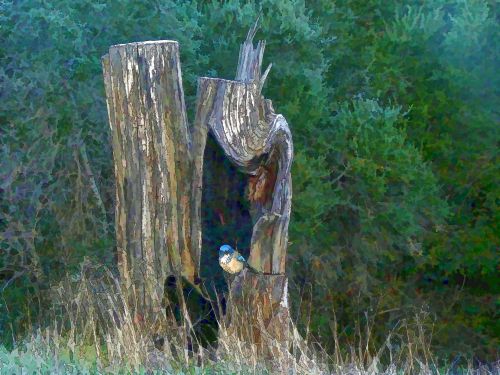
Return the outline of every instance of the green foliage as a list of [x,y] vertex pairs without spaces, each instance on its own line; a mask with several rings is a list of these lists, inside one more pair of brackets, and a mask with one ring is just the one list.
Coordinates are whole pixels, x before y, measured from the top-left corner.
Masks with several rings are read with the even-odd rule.
[[24,348],[17,348],[10,352],[4,347],[0,345],[0,374],[4,375],[17,374],[52,374],[56,373],[73,374],[93,374],[98,373],[95,364],[76,358],[71,359],[64,356],[57,355],[49,350],[45,349],[42,340],[38,338],[30,342]]
[[[380,260],[387,285],[376,288],[380,299],[400,308],[423,304],[436,316],[435,345],[444,351],[475,352],[480,358],[495,357],[498,346],[498,303],[494,297],[499,294],[498,212],[499,183],[498,143],[500,138],[497,124],[498,84],[498,31],[495,26],[494,6],[484,1],[434,1],[422,3],[340,1],[335,3],[331,18],[324,24],[328,33],[336,34],[338,43],[325,53],[333,59],[326,79],[334,84],[332,111],[341,111],[354,94],[376,99],[385,106],[399,105],[406,114],[404,124],[398,125],[405,133],[409,142],[415,145],[435,177],[410,186],[431,193],[434,209],[426,211],[416,237],[409,244],[410,249],[414,244],[422,255],[400,266],[395,276],[389,261]],[[401,207],[409,214],[427,201],[409,201]],[[357,185],[348,195],[350,201],[367,183]],[[350,226],[333,232],[343,237],[354,227]],[[447,202],[448,214],[439,208],[439,200]],[[388,235],[392,244],[399,236],[399,231]],[[360,211],[367,214],[373,210],[369,204]],[[375,194],[368,202],[377,202]],[[341,219],[343,214],[336,214],[335,220]],[[326,137],[328,143],[336,137]],[[397,314],[388,321],[401,317]]]
[[[309,223],[310,213],[314,213],[313,220],[319,223],[316,230],[303,237],[303,243],[297,243],[297,247],[318,256],[332,254],[339,255],[338,251],[332,251],[332,246],[346,248],[360,261],[358,267],[377,266],[389,267],[395,271],[399,268],[398,264],[388,265],[401,259],[405,256],[414,254],[421,255],[421,245],[418,240],[430,225],[439,223],[446,212],[446,205],[439,199],[436,180],[429,166],[424,163],[418,150],[406,141],[404,131],[398,127],[403,121],[399,108],[383,108],[374,100],[356,100],[351,106],[344,105],[328,126],[322,130],[312,156],[299,153],[295,167],[295,188],[300,198],[304,189],[309,199],[296,199],[293,229],[302,233],[305,229],[299,223]],[[322,176],[310,175],[308,159],[313,158],[316,151],[322,156],[324,167],[317,169],[325,171]],[[333,233],[333,239],[318,235],[318,230]],[[321,244],[311,244],[308,239],[320,237]],[[311,251],[308,247],[317,245],[324,253]],[[374,276],[371,272],[355,272],[361,275]],[[366,290],[369,286],[365,284],[361,287]]]
[[[328,347],[336,316],[340,334],[349,340],[355,333],[352,328],[359,315],[371,308],[378,312],[376,340],[397,321],[424,307],[435,320],[434,344],[444,355],[473,354],[484,360],[497,356],[499,330],[499,169],[498,86],[499,36],[495,3],[482,0],[385,1],[377,0],[264,1],[133,1],[1,0],[0,9],[0,330],[3,341],[21,333],[43,308],[45,288],[65,272],[76,268],[85,255],[113,266],[114,185],[113,170],[100,58],[112,44],[145,40],[174,39],[180,42],[184,86],[192,119],[197,76],[235,77],[238,47],[257,15],[263,12],[258,37],[268,40],[264,64],[274,63],[264,93],[291,124],[295,144],[293,217],[290,229],[289,272],[295,287],[290,292],[305,302],[297,309],[307,310],[307,302],[313,303],[311,329]],[[91,174],[98,187],[98,196],[91,187]]]
[[[424,162],[418,150],[406,140],[405,119],[398,108],[383,108],[376,101],[359,99],[343,105],[327,126],[320,130],[316,147],[307,153],[299,151],[294,168],[294,190],[296,195],[291,232],[293,244],[290,249],[291,256],[305,259],[304,267],[297,270],[300,276],[313,285],[314,291],[311,296],[315,313],[327,317],[337,309],[342,309],[336,318],[352,327],[355,323],[353,317],[377,305],[379,309],[385,310],[404,307],[396,292],[392,298],[380,298],[396,286],[393,281],[399,280],[399,288],[404,287],[401,279],[408,275],[421,261],[423,254],[422,240],[427,231],[442,223],[448,208],[440,198],[436,179],[429,165]],[[313,323],[322,335],[327,336],[331,329],[331,320],[323,319]],[[356,304],[352,303],[352,296],[362,296]]]

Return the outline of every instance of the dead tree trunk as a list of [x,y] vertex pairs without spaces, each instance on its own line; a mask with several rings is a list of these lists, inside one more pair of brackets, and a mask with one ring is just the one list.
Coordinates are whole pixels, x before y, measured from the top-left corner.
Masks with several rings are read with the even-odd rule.
[[287,296],[287,280],[285,274],[285,266],[291,203],[291,175],[290,170],[293,157],[293,145],[290,130],[283,116],[275,114],[271,102],[260,95],[270,66],[261,77],[261,66],[265,43],[261,41],[254,50],[252,41],[255,31],[254,27],[241,47],[236,78],[234,81],[215,78],[199,78],[196,126],[206,124],[229,159],[249,176],[248,198],[251,202],[253,226],[249,263],[257,273],[245,270],[235,278],[230,286],[231,320],[230,333],[255,343],[265,350],[265,339],[269,338],[275,344],[286,344],[288,332],[289,316]]
[[182,276],[193,282],[198,273],[201,248],[200,206],[201,202],[201,167],[206,135],[202,128],[190,133],[188,128],[183,91],[178,43],[173,40],[124,44],[112,46],[102,60],[115,167],[116,199],[116,231],[118,262],[123,288],[140,319],[157,316],[162,310],[161,304],[166,277],[171,274]]
[[116,183],[116,229],[119,267],[124,288],[134,301],[139,301],[136,310],[142,314],[157,313],[161,308],[164,280],[170,274],[182,274],[191,281],[198,275],[201,245],[200,212],[203,157],[207,132],[211,131],[228,158],[249,176],[248,198],[251,202],[253,226],[249,263],[256,272],[245,270],[235,278],[230,287],[230,313],[233,324],[229,327],[229,333],[263,347],[269,337],[274,344],[286,345],[290,322],[288,308],[285,266],[291,203],[291,165],[293,157],[293,145],[290,130],[284,117],[274,112],[271,101],[260,96],[270,66],[261,77],[261,68],[265,43],[261,41],[254,50],[252,41],[257,29],[254,25],[240,51],[236,79],[199,78],[195,125],[189,130],[186,118],[177,41],[166,41],[135,43],[112,46],[103,60],[104,76],[113,147]]

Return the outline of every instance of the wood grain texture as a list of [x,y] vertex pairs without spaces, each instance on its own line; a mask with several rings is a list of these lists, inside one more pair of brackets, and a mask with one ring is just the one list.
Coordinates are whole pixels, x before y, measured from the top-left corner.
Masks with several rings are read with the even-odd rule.
[[[261,68],[265,42],[259,42],[254,49],[255,24],[240,49],[236,80],[203,77],[199,79],[195,120],[191,128],[187,122],[177,41],[167,41],[135,43],[112,46],[102,62],[113,148],[116,186],[116,232],[118,261],[123,287],[140,315],[156,314],[161,310],[164,282],[169,274],[182,275],[192,283],[199,273],[201,245],[201,205],[203,161],[207,132],[211,132],[227,157],[249,177],[248,195],[254,224],[248,263],[259,273],[241,272],[230,285],[231,316],[233,320],[245,315],[253,342],[262,343],[263,329],[278,343],[285,343],[290,322],[287,301],[286,255],[292,195],[291,168],[293,157],[293,142],[289,127],[284,117],[275,113],[271,101],[264,98],[261,92],[270,67],[261,75]],[[245,334],[234,324],[229,330],[245,340]]]
[[[264,43],[259,43],[256,49],[252,48],[251,40],[247,40],[240,50],[240,64],[237,77],[243,77],[243,81],[202,77],[198,83],[198,99],[197,122],[206,124],[229,159],[250,177],[250,193],[254,225],[251,244],[249,263],[254,269],[266,274],[283,274],[285,270],[286,254],[292,194],[290,169],[293,158],[293,143],[288,124],[282,115],[276,115],[271,102],[260,95],[262,84],[260,72]],[[256,188],[272,190],[271,192],[257,191]],[[273,185],[266,183],[266,179],[273,181]],[[259,185],[254,180],[260,180]]]
[[181,275],[193,282],[198,273],[201,245],[200,205],[201,199],[201,171],[206,132],[188,128],[182,82],[178,43],[174,41],[158,41],[126,44],[111,46],[108,54],[102,59],[109,120],[112,136],[116,189],[116,230],[118,261],[123,286],[141,314],[154,314],[160,312],[165,278],[171,274]]
[[229,314],[230,320],[226,334],[230,337],[237,338],[241,341],[255,345],[259,354],[273,358],[275,351],[282,353],[288,351],[293,327],[290,317],[288,301],[288,278],[284,275],[269,275],[257,274],[245,269],[234,279],[231,285],[229,304]]
[[256,24],[250,31],[240,50],[239,61],[235,80],[203,77],[199,79],[196,124],[205,124],[227,156],[233,163],[249,176],[248,196],[251,204],[251,212],[254,226],[248,263],[258,273],[250,272],[246,269],[236,276],[229,286],[229,311],[230,323],[227,333],[239,339],[256,345],[261,354],[272,357],[277,347],[288,348],[290,330],[292,326],[289,314],[286,270],[286,255],[292,195],[291,166],[293,159],[293,144],[291,132],[285,118],[274,111],[271,101],[264,98],[261,92],[270,67],[261,76],[261,67],[265,43],[260,41],[255,49],[252,42],[256,29]]

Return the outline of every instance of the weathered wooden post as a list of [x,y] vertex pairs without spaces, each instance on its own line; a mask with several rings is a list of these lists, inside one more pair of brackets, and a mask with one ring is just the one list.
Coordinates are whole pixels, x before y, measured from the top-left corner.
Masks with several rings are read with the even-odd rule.
[[201,248],[201,233],[200,218],[202,163],[206,134],[202,127],[193,132],[188,129],[182,82],[178,43],[173,40],[112,45],[102,60],[115,167],[116,197],[116,232],[118,263],[123,288],[136,314],[142,319],[157,317],[162,310],[163,287],[167,276],[173,274],[193,281],[198,274]]

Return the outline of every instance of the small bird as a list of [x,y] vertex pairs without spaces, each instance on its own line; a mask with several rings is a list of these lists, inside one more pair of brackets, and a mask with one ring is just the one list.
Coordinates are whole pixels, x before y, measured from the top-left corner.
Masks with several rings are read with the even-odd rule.
[[248,265],[244,257],[236,251],[229,245],[225,244],[220,247],[219,252],[219,263],[223,270],[231,274],[236,274],[242,271],[242,269]]

